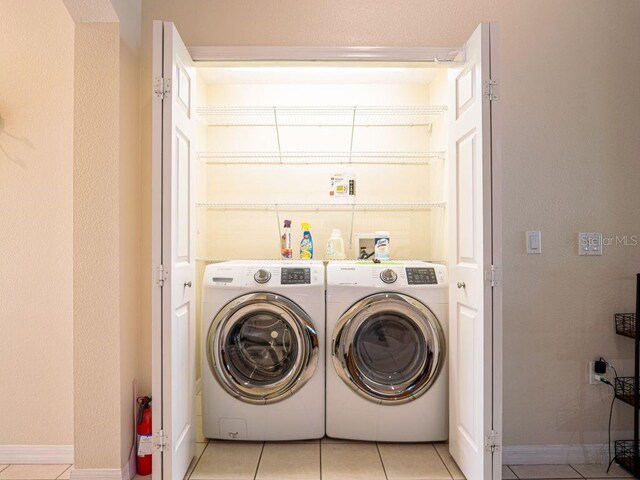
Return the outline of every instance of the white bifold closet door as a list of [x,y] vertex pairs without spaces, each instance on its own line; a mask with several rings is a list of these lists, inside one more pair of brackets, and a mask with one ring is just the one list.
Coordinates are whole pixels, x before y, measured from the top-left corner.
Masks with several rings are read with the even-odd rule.
[[[156,437],[154,455],[154,478],[182,480],[195,454],[196,425],[195,402],[196,323],[195,318],[195,160],[195,68],[188,52],[173,24],[169,22],[154,22],[154,116],[162,115],[160,119],[154,118],[154,142],[158,143],[153,150],[154,169],[161,168],[161,193],[154,192],[154,200],[161,203],[160,225],[153,224],[161,231],[161,269],[154,265],[160,272],[155,286],[161,290],[161,317],[153,319],[154,350],[153,387],[154,431]],[[161,356],[161,369],[157,367],[158,352]],[[157,142],[159,133],[162,143]]]
[[491,114],[492,104],[490,24],[481,24],[465,44],[465,66],[449,70],[451,125],[448,161],[450,228],[450,331],[449,354],[450,376],[450,451],[468,480],[481,480],[501,478],[500,430],[501,414],[501,398],[494,398],[494,388],[501,390],[500,373],[501,345],[493,341],[500,335],[494,320],[494,286],[492,265],[496,265],[493,243],[494,219],[492,202],[497,188],[493,180]]
[[[492,141],[491,61],[490,24],[481,24],[465,44],[465,65],[450,69],[450,88],[451,142],[448,156],[450,283],[450,334],[449,351],[450,373],[450,451],[468,480],[500,479],[501,474],[501,341],[499,293],[491,279],[492,266],[498,266],[499,238],[499,216],[493,204],[498,187],[492,167],[494,148]],[[155,274],[153,296],[153,344],[154,478],[182,480],[193,457],[195,448],[195,240],[194,157],[195,73],[192,60],[172,23],[154,22],[153,77],[157,80],[152,107],[153,147],[153,260]]]

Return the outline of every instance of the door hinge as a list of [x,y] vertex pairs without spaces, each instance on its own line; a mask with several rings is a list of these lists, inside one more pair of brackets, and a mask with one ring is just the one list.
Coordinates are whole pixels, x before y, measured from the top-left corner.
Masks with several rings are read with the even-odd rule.
[[489,270],[486,272],[487,274],[486,276],[490,286],[492,287],[496,287],[499,285],[498,274],[498,267],[494,265],[491,265]]
[[153,446],[156,451],[162,452],[168,449],[168,443],[164,430],[160,429],[162,430],[157,431],[154,437],[154,441]]
[[484,82],[483,87],[483,94],[488,100],[493,101],[498,100],[498,91],[497,93],[498,81],[491,79],[489,79]]
[[493,453],[497,453],[501,452],[501,445],[500,436],[497,431],[492,430],[489,436],[485,437],[485,451]]
[[153,95],[158,98],[162,100],[168,96],[170,92],[170,80],[162,77],[155,77],[153,83]]
[[157,265],[154,269],[154,282],[156,286],[163,287],[166,280],[167,280],[168,276],[168,272],[164,267],[164,265]]

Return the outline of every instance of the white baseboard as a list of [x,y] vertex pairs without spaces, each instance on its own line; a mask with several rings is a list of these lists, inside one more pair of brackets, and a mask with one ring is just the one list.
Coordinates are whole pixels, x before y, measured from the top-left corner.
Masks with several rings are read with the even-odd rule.
[[74,450],[73,445],[0,445],[0,464],[74,464]]
[[70,476],[71,480],[131,480],[129,462],[128,462],[120,469],[73,469]]
[[531,464],[567,464],[606,463],[608,459],[608,452],[606,444],[587,444],[583,445],[541,445],[507,446],[503,446],[503,464],[508,465]]

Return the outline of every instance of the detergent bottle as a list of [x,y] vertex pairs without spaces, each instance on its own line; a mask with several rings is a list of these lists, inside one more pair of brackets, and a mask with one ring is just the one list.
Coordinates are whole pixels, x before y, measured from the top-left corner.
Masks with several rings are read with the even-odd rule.
[[346,259],[344,244],[344,242],[342,238],[340,229],[333,229],[330,237],[327,243],[326,254],[326,260],[341,260]]
[[303,237],[300,243],[300,259],[309,260],[313,258],[313,240],[310,231],[310,227],[309,223],[303,222],[301,225],[303,233]]

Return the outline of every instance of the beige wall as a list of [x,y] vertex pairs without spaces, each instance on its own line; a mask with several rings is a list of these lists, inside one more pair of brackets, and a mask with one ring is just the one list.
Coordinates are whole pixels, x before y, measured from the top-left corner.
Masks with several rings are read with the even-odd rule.
[[140,210],[139,206],[140,196],[140,68],[141,0],[111,0],[120,21],[120,96],[119,111],[120,129],[120,226],[120,343],[121,361],[120,365],[121,435],[121,464],[125,463],[130,454],[134,439],[134,403],[137,390],[139,318],[139,296]]
[[101,1],[98,9],[85,3],[67,0],[67,5],[76,23],[75,82],[74,182],[76,186],[74,202],[74,233],[77,247],[74,252],[74,274],[76,298],[74,312],[76,328],[74,373],[76,406],[75,413],[75,468],[119,468],[127,463],[133,442],[133,405],[136,392],[138,316],[139,303],[136,288],[138,284],[139,194],[139,71],[140,2]]
[[119,34],[117,21],[112,23],[78,23],[76,27],[75,58],[74,195],[74,383],[76,405],[75,412],[75,463],[77,468],[112,468],[120,466],[121,441],[120,392],[121,387],[120,316],[122,306],[120,297],[119,226],[120,191],[119,164],[119,75]]
[[0,205],[1,218],[0,251],[1,318],[0,353],[0,444],[45,445],[75,445],[77,468],[119,468],[127,461],[133,440],[133,396],[137,369],[139,240],[140,134],[139,95],[140,1],[79,0],[23,2],[0,0],[1,19],[0,80]]
[[73,445],[73,273],[72,269],[73,247],[72,187],[73,183],[73,24],[61,2],[45,0],[0,0],[0,164],[0,445]]
[[[640,175],[638,126],[640,59],[639,3],[634,1],[605,2],[596,0],[522,1],[495,0],[448,2],[429,0],[322,2],[292,0],[259,2],[188,0],[178,3],[167,0],[143,0],[143,85],[150,85],[150,36],[152,19],[173,20],[187,45],[460,46],[481,20],[499,22],[500,102],[504,188],[504,442],[511,445],[605,443],[608,389],[585,385],[587,361],[600,354],[613,360],[631,358],[630,342],[613,334],[612,313],[634,307],[634,278],[640,259],[640,247],[609,246],[601,258],[578,257],[576,234],[580,231],[598,231],[608,235],[638,234],[640,210],[630,196]],[[149,272],[150,218],[150,89],[143,87],[142,271]],[[143,282],[141,355],[142,383],[150,383],[150,282]],[[543,230],[543,255],[524,255],[524,230]],[[629,409],[616,408],[615,430],[629,426]]]

